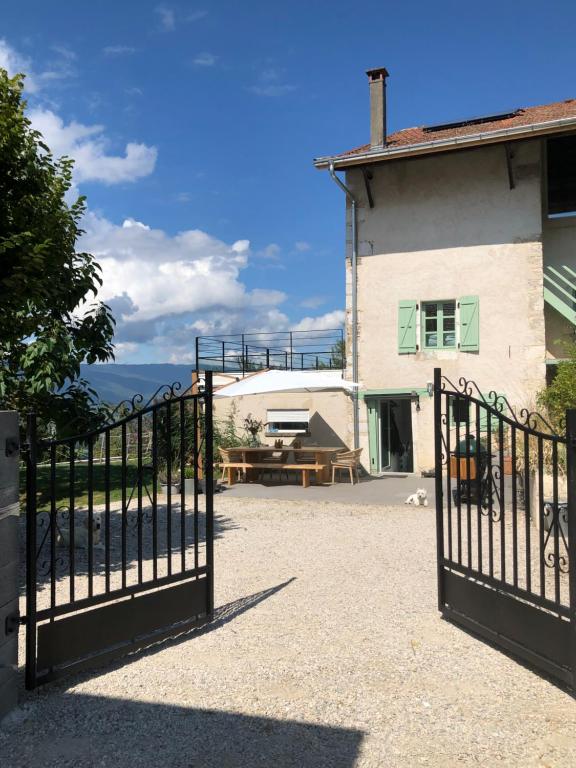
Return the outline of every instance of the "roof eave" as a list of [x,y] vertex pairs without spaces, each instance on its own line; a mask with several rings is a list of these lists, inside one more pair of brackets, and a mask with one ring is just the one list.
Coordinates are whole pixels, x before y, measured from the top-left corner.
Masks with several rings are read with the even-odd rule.
[[529,137],[546,135],[561,132],[571,127],[576,127],[576,117],[571,117],[527,125],[447,139],[373,150],[352,155],[327,156],[314,159],[314,166],[319,169],[327,169],[332,162],[335,168],[344,168],[353,166],[386,161],[412,156],[425,155],[458,149],[521,139]]

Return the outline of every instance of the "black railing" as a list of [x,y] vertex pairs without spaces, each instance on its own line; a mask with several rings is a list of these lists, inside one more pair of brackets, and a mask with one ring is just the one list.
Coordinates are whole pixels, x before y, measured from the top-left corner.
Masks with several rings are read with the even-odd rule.
[[576,464],[576,411],[567,411],[566,425],[560,425],[561,435],[539,414],[514,408],[503,395],[492,392],[484,396],[474,382],[461,378],[456,385],[435,369],[435,458],[439,608],[445,617],[486,638],[548,674],[575,688],[576,682],[576,508],[574,475]]
[[[27,629],[26,687],[31,689],[66,672],[94,664],[94,659],[123,654],[172,631],[207,619],[213,611],[213,488],[212,374],[207,372],[203,389],[193,386],[179,395],[180,384],[164,387],[145,406],[141,395],[124,404],[115,418],[92,432],[55,440],[39,438],[34,414],[29,416],[26,456],[27,607],[24,621]],[[102,440],[104,454],[98,461],[94,448]],[[87,453],[87,460],[78,460]]]
[[208,370],[245,375],[250,372],[267,369],[294,370],[343,370],[345,366],[344,343],[343,329],[334,329],[303,331],[261,332],[195,337],[196,371]]

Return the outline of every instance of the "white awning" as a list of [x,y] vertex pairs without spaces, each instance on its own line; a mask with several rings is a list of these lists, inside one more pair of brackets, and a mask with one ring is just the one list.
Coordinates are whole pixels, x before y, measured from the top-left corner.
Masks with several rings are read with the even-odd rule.
[[344,380],[337,372],[323,371],[300,371],[266,370],[217,389],[214,393],[214,398],[227,397],[236,397],[244,395],[260,394],[274,392],[294,392],[345,391],[350,392],[357,388],[358,384]]

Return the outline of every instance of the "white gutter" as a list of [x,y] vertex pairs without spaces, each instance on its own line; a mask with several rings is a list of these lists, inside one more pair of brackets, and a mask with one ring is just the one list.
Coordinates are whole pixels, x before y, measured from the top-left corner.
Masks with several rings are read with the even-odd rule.
[[334,168],[381,161],[421,154],[426,154],[499,142],[559,132],[571,127],[576,127],[576,117],[572,117],[487,132],[425,142],[414,144],[367,151],[362,153],[340,156],[327,156],[314,159],[314,166],[320,169],[329,168],[331,163]]
[[[345,193],[351,204],[351,237],[352,241],[351,262],[352,282],[351,291],[352,295],[351,302],[352,326],[352,382],[358,382],[357,321],[357,261],[358,249],[357,226],[357,202],[351,191],[334,172],[334,162],[329,163],[329,172],[332,179]],[[353,408],[353,433],[354,449],[359,448],[359,407],[358,390],[356,389],[352,392]]]

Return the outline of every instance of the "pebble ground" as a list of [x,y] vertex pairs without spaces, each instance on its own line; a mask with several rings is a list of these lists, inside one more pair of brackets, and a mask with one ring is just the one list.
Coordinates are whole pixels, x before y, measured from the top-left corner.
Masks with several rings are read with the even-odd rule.
[[434,513],[431,508],[393,508],[284,501],[217,498],[217,514],[227,521],[216,543],[216,617],[212,625],[150,648],[95,672],[75,676],[22,695],[22,704],[0,728],[0,765],[13,767],[224,768],[392,768],[477,766],[527,768],[568,768],[576,765],[576,701],[566,692],[510,658],[441,619],[436,608]]

